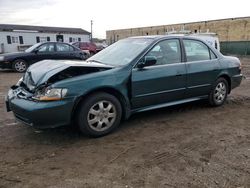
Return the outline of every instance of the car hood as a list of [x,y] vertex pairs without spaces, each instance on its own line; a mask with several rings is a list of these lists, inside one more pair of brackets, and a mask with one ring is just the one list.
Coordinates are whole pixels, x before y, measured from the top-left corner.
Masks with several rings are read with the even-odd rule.
[[[43,60],[30,66],[26,72],[23,77],[23,82],[31,91],[40,85],[45,83],[46,82],[52,77],[57,74],[70,68],[75,68],[75,71],[79,71],[81,69],[84,73],[82,74],[86,74],[84,70],[87,69],[93,68],[95,71],[101,69],[104,70],[113,68],[113,66],[103,64],[94,62],[79,61],[67,60]],[[89,74],[92,71],[88,71]]]
[[28,54],[28,52],[15,52],[11,53],[5,53],[0,55],[5,57],[5,59],[6,59],[18,57],[20,57],[24,56]]

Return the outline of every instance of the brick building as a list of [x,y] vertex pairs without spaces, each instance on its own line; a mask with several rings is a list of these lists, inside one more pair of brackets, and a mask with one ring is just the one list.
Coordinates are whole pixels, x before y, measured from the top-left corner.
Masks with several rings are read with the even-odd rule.
[[210,32],[217,33],[221,44],[221,51],[224,53],[229,53],[246,55],[250,55],[250,17],[240,17],[238,18],[232,18],[216,20],[204,21],[198,22],[184,23],[168,25],[155,26],[135,28],[112,30],[106,31],[106,39],[109,44],[113,43],[119,39],[126,38],[131,36],[148,35],[163,35],[167,32],[185,30],[189,30],[195,33],[201,32],[205,32],[209,31]]

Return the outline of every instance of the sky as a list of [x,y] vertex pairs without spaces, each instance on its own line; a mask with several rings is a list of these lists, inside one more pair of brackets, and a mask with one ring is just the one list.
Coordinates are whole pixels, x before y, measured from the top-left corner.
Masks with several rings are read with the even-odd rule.
[[106,30],[121,29],[148,26],[172,24],[210,20],[237,17],[245,17],[250,16],[250,10],[249,12],[250,0],[189,0],[154,0],[150,1],[146,0],[0,0],[0,24],[13,24],[32,25],[45,26],[68,27],[75,27],[84,29],[90,32],[90,20],[93,20],[93,37],[102,38],[106,38]]

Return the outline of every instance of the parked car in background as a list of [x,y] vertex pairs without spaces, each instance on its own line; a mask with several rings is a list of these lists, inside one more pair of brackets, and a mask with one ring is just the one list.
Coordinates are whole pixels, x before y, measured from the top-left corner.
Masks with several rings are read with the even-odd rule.
[[206,32],[202,33],[204,32],[193,33],[189,30],[182,30],[180,31],[176,31],[166,32],[167,35],[175,35],[184,36],[188,36],[200,39],[204,41],[210,45],[212,46],[219,51],[220,51],[220,44],[218,36],[216,33]]
[[75,42],[71,44],[73,45],[78,48],[79,48],[84,51],[86,50],[89,51],[90,55],[91,56],[97,53],[98,52],[97,49],[97,45],[96,47],[95,43],[87,42]]
[[42,60],[49,59],[61,59],[59,60],[68,59],[74,59],[83,60],[87,59],[87,53],[83,52],[78,48],[72,45],[66,43],[58,42],[47,42],[43,43],[38,43],[25,50],[24,52],[20,52],[3,54],[0,55],[0,68],[3,68],[12,69],[18,72],[25,72],[28,67],[32,64]]
[[6,106],[9,112],[11,109],[17,119],[27,124],[40,128],[56,127],[69,124],[73,121],[80,129],[84,133],[93,136],[102,136],[109,133],[117,127],[122,119],[128,118],[131,114],[144,111],[203,99],[207,99],[210,105],[215,106],[219,106],[223,104],[231,90],[240,85],[242,79],[241,68],[241,64],[238,58],[234,57],[224,56],[217,50],[205,42],[196,38],[181,36],[145,36],[141,37],[136,37],[120,40],[90,58],[86,62],[58,61],[52,62],[48,61],[36,63],[29,68],[21,80],[9,90],[6,100]]
[[102,43],[95,43],[95,44],[97,47],[97,52],[101,51],[102,50],[107,47],[107,45]]

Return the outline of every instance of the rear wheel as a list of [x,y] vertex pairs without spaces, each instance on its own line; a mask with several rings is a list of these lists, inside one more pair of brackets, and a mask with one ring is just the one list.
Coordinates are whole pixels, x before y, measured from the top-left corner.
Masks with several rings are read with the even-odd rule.
[[210,93],[209,97],[209,101],[210,105],[215,106],[219,106],[223,105],[226,100],[229,88],[228,89],[228,84],[227,80],[226,80],[223,78],[219,78],[215,83]]
[[28,64],[26,63],[27,62],[21,59],[16,60],[14,61],[12,67],[13,65],[13,69],[17,72],[20,72],[21,73],[26,71],[28,67]]
[[107,93],[98,93],[88,97],[87,99],[82,102],[79,111],[78,110],[77,121],[78,125],[82,133],[92,136],[96,137],[105,135],[109,133],[115,129],[119,124],[121,120],[122,111],[120,102],[117,99],[117,98]]

